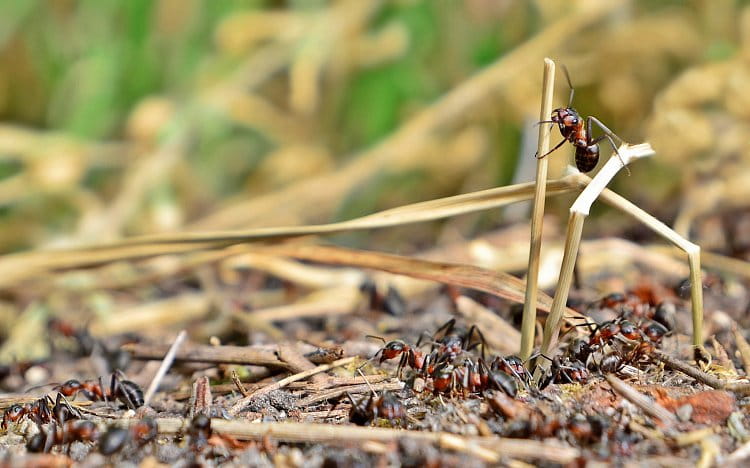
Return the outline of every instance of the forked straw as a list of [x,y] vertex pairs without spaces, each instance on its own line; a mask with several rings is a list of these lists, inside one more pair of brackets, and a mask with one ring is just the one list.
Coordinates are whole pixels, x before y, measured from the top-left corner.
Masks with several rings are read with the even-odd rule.
[[[607,162],[581,193],[571,207],[567,230],[564,254],[559,278],[551,309],[545,325],[541,354],[546,356],[550,356],[550,351],[557,343],[563,316],[563,311],[568,298],[585,218],[589,214],[591,206],[619,170],[635,159],[653,155],[654,151],[649,144],[643,144],[632,146],[624,144],[618,150]],[[539,380],[551,363],[547,360],[540,359],[536,376]]]

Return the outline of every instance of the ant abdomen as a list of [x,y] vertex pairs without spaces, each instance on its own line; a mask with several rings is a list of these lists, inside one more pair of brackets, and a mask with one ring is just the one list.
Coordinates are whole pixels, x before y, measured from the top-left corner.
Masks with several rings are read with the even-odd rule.
[[599,159],[599,146],[596,144],[588,146],[576,146],[575,158],[576,166],[581,172],[585,173],[589,172],[595,168]]

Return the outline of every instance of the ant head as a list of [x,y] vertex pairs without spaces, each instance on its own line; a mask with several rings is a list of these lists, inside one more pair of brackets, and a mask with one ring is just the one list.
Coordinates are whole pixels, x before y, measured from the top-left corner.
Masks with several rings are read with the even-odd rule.
[[53,387],[53,390],[58,391],[64,395],[69,396],[82,389],[84,385],[79,381],[75,379],[72,379],[67,381],[62,384],[57,385]]

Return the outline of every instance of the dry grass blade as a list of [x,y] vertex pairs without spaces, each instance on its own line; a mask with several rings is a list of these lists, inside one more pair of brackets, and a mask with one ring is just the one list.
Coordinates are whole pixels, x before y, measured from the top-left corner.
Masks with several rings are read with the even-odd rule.
[[[548,158],[537,158],[537,164],[535,193],[532,211],[531,230],[527,274],[527,283],[522,320],[522,335],[519,355],[524,360],[528,359],[532,351],[536,326],[536,306],[537,286],[540,262],[544,208],[545,204]],[[554,92],[555,70],[555,62],[545,57],[540,118],[540,122],[548,119],[552,111],[552,104]],[[550,126],[546,124],[539,124],[539,130],[537,156],[544,155],[548,152],[550,144]]]
[[[508,274],[489,270],[474,266],[421,260],[402,256],[336,247],[324,246],[287,244],[263,248],[262,252],[328,264],[354,266],[371,269],[468,288],[492,294],[517,303],[522,303],[525,295],[525,281]],[[552,298],[540,293],[537,306],[540,310],[549,311],[552,304]],[[579,313],[571,309],[565,308],[566,316],[582,317]]]
[[640,408],[650,416],[659,419],[665,425],[667,429],[677,425],[677,418],[665,408],[650,399],[612,374],[607,374],[606,379],[615,391],[619,393],[625,398]]
[[[33,277],[38,277],[55,270],[85,267],[123,260],[131,260],[169,254],[174,254],[221,248],[250,242],[275,241],[310,235],[319,235],[396,226],[438,219],[496,208],[531,198],[534,192],[534,184],[528,183],[492,189],[418,203],[339,223],[319,225],[283,227],[232,231],[195,233],[186,233],[132,238],[118,243],[69,249],[41,250],[0,256],[0,287],[7,287]],[[547,182],[547,194],[559,194],[583,188],[587,181],[571,176]]]
[[[211,427],[215,432],[232,436],[241,440],[261,440],[265,438],[287,442],[308,443],[317,442],[341,444],[369,441],[390,442],[405,439],[414,439],[457,450],[461,447],[479,446],[493,451],[506,457],[538,460],[561,464],[569,463],[580,456],[580,451],[570,446],[534,440],[516,439],[493,437],[469,437],[441,432],[429,432],[373,427],[342,426],[326,424],[304,423],[253,423],[240,420],[231,420],[211,419]],[[160,434],[165,435],[183,433],[188,422],[178,418],[161,418],[156,420]],[[125,420],[125,424],[132,424],[135,420]]]

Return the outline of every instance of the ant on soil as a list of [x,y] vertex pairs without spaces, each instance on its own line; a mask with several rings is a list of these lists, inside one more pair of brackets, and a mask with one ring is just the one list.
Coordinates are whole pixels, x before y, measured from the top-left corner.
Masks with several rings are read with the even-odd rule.
[[30,417],[38,424],[55,422],[62,424],[71,419],[83,419],[82,413],[71,405],[62,394],[58,393],[56,400],[53,402],[52,398],[47,395],[32,402],[23,405],[17,404],[12,405],[5,410],[0,427],[5,431],[8,427],[9,423],[16,423],[20,421],[25,417]]
[[52,425],[46,430],[40,426],[40,431],[28,440],[27,444],[27,448],[30,452],[37,453],[47,453],[56,445],[66,445],[75,441],[88,442],[94,442],[99,438],[99,433],[96,424],[90,421],[68,421],[63,426]]
[[158,434],[158,429],[155,419],[146,417],[137,422],[128,429],[117,427],[111,427],[99,438],[99,452],[104,455],[111,455],[123,449],[128,442],[133,441],[140,447],[154,440]]
[[81,392],[91,401],[114,401],[119,400],[129,408],[135,409],[144,405],[144,398],[142,389],[135,383],[131,381],[122,379],[116,372],[111,374],[109,390],[104,384],[101,376],[97,381],[93,381],[89,380],[81,382],[75,379],[69,380],[60,385],[53,387],[53,389],[58,391],[67,397],[74,396]]
[[[618,151],[613,138],[623,143],[625,142],[595,117],[591,116],[586,117],[584,126],[584,120],[575,109],[571,107],[575,92],[567,68],[563,66],[563,70],[570,89],[570,95],[567,107],[553,109],[550,120],[537,122],[540,124],[548,123],[557,124],[561,134],[564,137],[562,141],[546,153],[536,158],[544,158],[559,148],[568,141],[576,148],[575,157],[576,166],[581,172],[586,173],[594,169],[598,163],[600,152],[598,143],[605,139],[610,143],[613,149],[630,175],[630,171]],[[592,124],[594,122],[605,134],[593,139]]]

